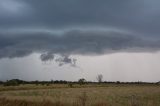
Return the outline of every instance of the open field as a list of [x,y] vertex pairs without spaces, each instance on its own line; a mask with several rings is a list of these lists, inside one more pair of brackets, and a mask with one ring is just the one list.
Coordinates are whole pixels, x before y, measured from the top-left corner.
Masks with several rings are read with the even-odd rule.
[[36,85],[25,85],[15,86],[5,87],[1,86],[0,89],[0,106],[160,106],[160,85],[144,84],[145,85],[138,84],[140,85],[133,84],[129,85],[125,84],[106,84],[102,85],[96,84],[90,85],[92,84],[80,86],[81,85],[75,85],[71,88],[66,84],[53,84],[48,86]]

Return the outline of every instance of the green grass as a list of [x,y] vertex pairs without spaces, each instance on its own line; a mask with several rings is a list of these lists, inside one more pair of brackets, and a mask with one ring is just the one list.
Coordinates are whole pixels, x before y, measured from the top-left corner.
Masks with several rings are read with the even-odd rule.
[[93,85],[85,85],[81,86],[77,85],[74,85],[74,88],[70,88],[66,85],[53,85],[55,84],[48,86],[40,86],[42,85],[37,86],[33,85],[22,85],[18,87],[0,87],[0,104],[2,104],[2,106],[160,106],[160,86],[158,85],[140,85],[114,84]]

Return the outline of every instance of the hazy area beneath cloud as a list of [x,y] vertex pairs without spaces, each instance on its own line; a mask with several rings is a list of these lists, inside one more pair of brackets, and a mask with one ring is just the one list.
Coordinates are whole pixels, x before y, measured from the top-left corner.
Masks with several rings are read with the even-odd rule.
[[69,65],[64,65],[63,67],[59,67],[56,63],[55,61],[42,62],[39,58],[39,54],[35,54],[35,53],[29,56],[21,58],[7,59],[1,59],[0,64],[0,79],[3,80],[8,80],[13,78],[17,78],[25,80],[63,80],[76,81],[81,78],[85,78],[88,81],[96,81],[96,77],[98,73],[103,75],[103,80],[106,81],[142,81],[155,82],[159,81],[160,69],[160,64],[159,60],[160,56],[160,52],[155,52],[157,53],[119,53],[109,54],[98,56],[85,56],[73,55],[72,58],[76,58],[78,60],[77,63],[77,68],[70,67]]

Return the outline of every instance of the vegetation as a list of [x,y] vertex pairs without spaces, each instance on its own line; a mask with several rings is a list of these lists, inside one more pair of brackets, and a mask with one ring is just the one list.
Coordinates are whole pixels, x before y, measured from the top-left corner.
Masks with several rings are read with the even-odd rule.
[[82,85],[86,83],[86,80],[83,78],[82,78],[78,80],[78,82],[81,86]]
[[[159,106],[160,102],[160,84],[159,82],[155,83],[135,82],[119,82],[121,81],[113,82],[101,82],[100,84],[97,82],[87,82],[84,78],[80,79],[76,82],[64,81],[33,81],[29,82],[15,79],[4,82],[1,81],[0,90],[0,105],[3,106]],[[7,84],[5,83],[9,83],[9,87]]]
[[39,85],[44,85],[45,87],[45,85],[49,86],[51,84],[71,84],[73,85],[78,84],[82,85],[87,84],[99,84],[97,83],[106,84],[155,84],[159,85],[160,84],[160,80],[159,82],[152,82],[154,83],[148,82],[140,82],[142,81],[134,82],[122,82],[118,81],[114,82],[106,81],[102,81],[103,77],[103,75],[99,74],[96,78],[98,82],[95,82],[87,81],[83,78],[82,78],[77,81],[75,81],[71,82],[73,81],[58,80],[52,81],[54,80],[48,81],[37,81],[39,80],[33,81],[25,81],[17,79],[13,79],[5,81],[6,82],[0,81],[0,85],[7,86],[17,86],[27,84],[34,84],[38,86]]
[[4,86],[18,86],[18,85],[23,83],[24,82],[18,79],[13,79],[11,80],[7,80],[4,84]]

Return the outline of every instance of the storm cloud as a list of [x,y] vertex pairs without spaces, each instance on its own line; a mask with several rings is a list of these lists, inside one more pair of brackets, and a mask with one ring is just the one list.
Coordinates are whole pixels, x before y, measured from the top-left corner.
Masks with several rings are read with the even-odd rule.
[[[79,78],[84,78],[89,81],[94,81],[97,75],[100,74],[104,75],[104,80],[109,81],[159,81],[160,69],[160,64],[159,60],[160,56],[160,1],[158,0],[0,0],[0,80],[18,79],[35,80],[70,80],[75,81]],[[69,67],[71,66],[76,67],[76,68]]]
[[136,36],[120,33],[115,32],[85,31],[79,31],[75,30],[77,31],[70,31],[60,35],[45,33],[28,33],[21,34],[9,35],[9,32],[7,36],[1,34],[0,39],[0,58],[4,58],[7,57],[11,58],[16,57],[23,57],[35,52],[38,53],[43,53],[47,52],[47,54],[43,54],[41,55],[41,59],[45,61],[46,60],[52,59],[54,58],[53,54],[68,55],[76,55],[74,54],[83,55],[96,55],[108,53],[121,52],[125,52],[134,51],[132,52],[141,51],[141,52],[148,51],[154,51],[159,50],[160,46],[159,40],[153,39],[148,39],[145,37],[134,37]]
[[100,55],[108,53],[123,52],[149,52],[158,51],[160,48],[159,28],[160,24],[159,20],[160,16],[159,12],[160,8],[159,6],[160,2],[156,0],[151,1],[149,0],[123,0],[119,1],[115,0],[103,0],[99,1],[95,0],[71,0],[63,1],[53,0],[55,1],[48,0],[47,2],[43,0],[0,0],[0,58],[6,58],[23,57],[29,55],[33,53],[38,53],[42,54],[40,57],[42,61],[46,61],[55,59],[54,56],[56,54],[60,55],[65,58],[58,60],[60,61],[64,61],[64,63],[75,63],[68,57],[71,55]]

